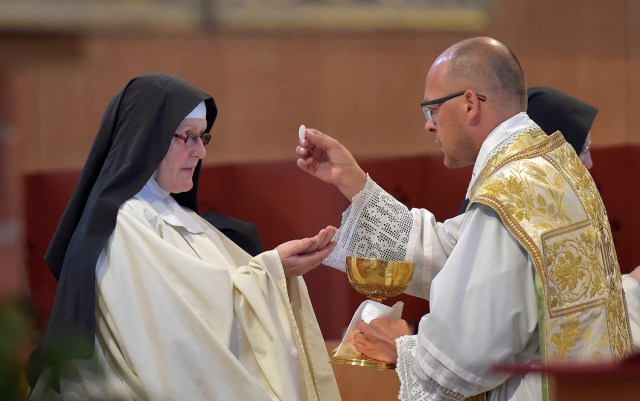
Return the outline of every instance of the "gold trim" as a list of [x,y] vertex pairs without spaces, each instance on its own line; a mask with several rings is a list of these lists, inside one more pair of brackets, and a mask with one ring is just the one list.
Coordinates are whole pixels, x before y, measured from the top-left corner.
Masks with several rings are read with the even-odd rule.
[[330,363],[336,364],[340,364],[371,368],[382,369],[396,369],[396,364],[388,362],[382,361],[377,360],[369,358],[363,355],[362,359],[339,357],[331,357],[329,360]]

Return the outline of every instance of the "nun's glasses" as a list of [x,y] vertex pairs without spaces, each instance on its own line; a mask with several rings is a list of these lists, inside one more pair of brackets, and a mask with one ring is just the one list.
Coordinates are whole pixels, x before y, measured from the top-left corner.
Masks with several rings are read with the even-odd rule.
[[181,140],[185,143],[187,147],[191,147],[196,144],[199,137],[202,141],[203,145],[206,146],[210,142],[211,138],[211,134],[207,132],[201,133],[202,134],[186,132],[185,134],[174,133],[174,137],[175,137]]

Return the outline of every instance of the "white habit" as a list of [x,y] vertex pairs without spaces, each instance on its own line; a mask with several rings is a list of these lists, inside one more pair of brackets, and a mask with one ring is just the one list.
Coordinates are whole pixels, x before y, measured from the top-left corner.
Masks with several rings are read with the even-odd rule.
[[152,178],[138,195],[124,203],[119,210],[116,227],[98,260],[96,274],[96,353],[93,361],[75,361],[73,371],[63,376],[62,393],[65,400],[88,399],[223,401],[335,401],[340,397],[327,352],[302,277],[286,279],[277,251],[269,251],[253,258],[190,210],[181,208]]

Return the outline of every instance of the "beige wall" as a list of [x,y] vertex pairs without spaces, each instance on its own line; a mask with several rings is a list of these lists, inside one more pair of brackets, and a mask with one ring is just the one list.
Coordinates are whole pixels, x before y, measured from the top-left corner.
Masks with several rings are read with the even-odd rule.
[[206,163],[217,163],[293,159],[297,128],[302,122],[338,137],[360,157],[409,155],[438,152],[431,137],[423,132],[423,120],[417,106],[422,99],[424,77],[434,57],[451,43],[469,36],[489,34],[510,45],[519,57],[530,85],[551,85],[581,98],[601,109],[594,127],[594,147],[640,143],[640,134],[629,128],[640,100],[640,39],[640,2],[633,0],[495,0],[490,25],[482,32],[416,32],[302,33],[228,32],[155,34],[95,33],[87,36],[27,37],[13,36],[0,41],[0,50],[11,77],[8,90],[13,100],[13,122],[25,145],[17,148],[21,170],[79,169],[84,162],[102,114],[109,100],[132,76],[156,70],[178,75],[211,93],[221,109]]

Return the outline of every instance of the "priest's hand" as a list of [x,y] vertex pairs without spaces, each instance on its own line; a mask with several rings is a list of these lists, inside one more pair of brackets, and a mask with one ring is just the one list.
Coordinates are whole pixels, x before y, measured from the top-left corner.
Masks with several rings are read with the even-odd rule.
[[405,320],[402,319],[392,322],[385,318],[373,319],[368,325],[363,321],[359,321],[356,327],[361,331],[354,334],[353,339],[354,344],[357,349],[369,357],[378,360],[392,363],[396,363],[398,358],[395,340],[401,336],[414,334]]
[[296,152],[299,156],[297,163],[298,167],[321,180],[334,185],[350,200],[363,189],[367,180],[367,175],[360,167],[348,149],[335,139],[314,129],[306,129],[304,138],[296,148]]
[[312,237],[289,241],[280,245],[275,248],[278,252],[283,266],[284,272],[286,277],[299,276],[304,274],[318,266],[328,255],[335,246],[336,242],[332,240],[337,230],[334,226],[329,226],[319,231],[318,234]]
[[637,266],[633,271],[629,273],[629,276],[639,282],[640,282],[640,266]]

